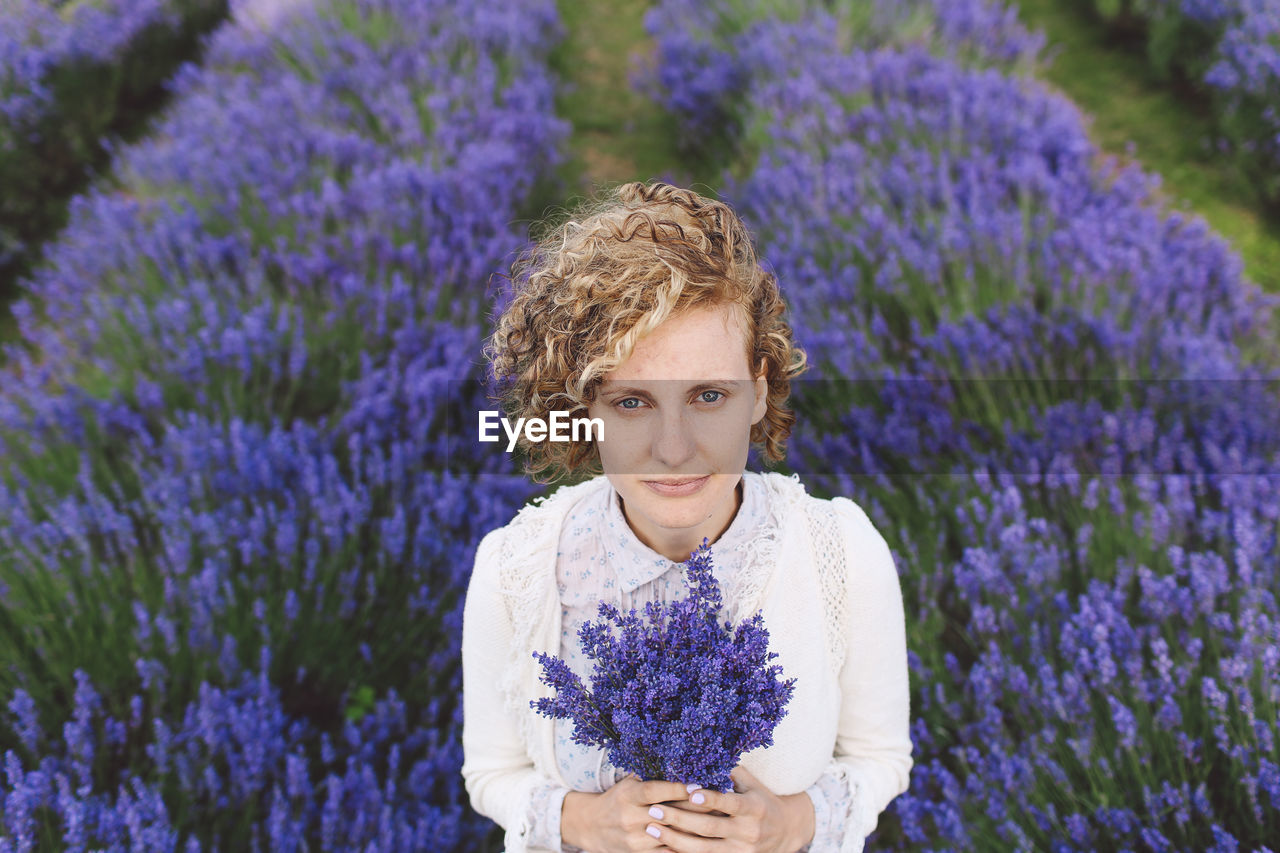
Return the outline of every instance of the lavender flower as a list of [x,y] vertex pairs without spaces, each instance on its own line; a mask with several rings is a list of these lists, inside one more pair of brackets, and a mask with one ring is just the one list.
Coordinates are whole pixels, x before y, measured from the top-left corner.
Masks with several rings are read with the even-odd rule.
[[731,791],[730,773],[744,752],[772,744],[772,733],[794,691],[795,679],[780,680],[781,666],[767,663],[778,655],[767,650],[768,638],[761,612],[734,627],[730,621],[718,623],[722,602],[719,586],[712,572],[710,548],[706,539],[685,564],[689,597],[666,604],[651,601],[641,618],[633,607],[626,616],[604,601],[599,604],[600,621],[584,624],[578,634],[586,656],[594,661],[590,691],[562,659],[542,652],[533,653],[543,666],[542,681],[558,693],[529,703],[543,716],[574,720],[574,742],[607,749],[611,763],[646,780],[663,779]]

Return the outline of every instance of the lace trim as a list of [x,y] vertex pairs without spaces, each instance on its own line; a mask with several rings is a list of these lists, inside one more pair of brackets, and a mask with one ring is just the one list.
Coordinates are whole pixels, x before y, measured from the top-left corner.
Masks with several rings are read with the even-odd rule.
[[810,843],[801,848],[800,853],[822,853],[825,839],[831,838],[831,807],[820,783],[827,777],[825,773],[819,780],[809,787],[806,791],[812,805],[814,816],[814,835]]
[[740,568],[727,582],[723,597],[725,601],[736,603],[728,608],[727,617],[736,624],[759,609],[766,587],[778,562],[779,549],[787,521],[795,516],[798,506],[808,496],[797,474],[786,476],[773,472],[766,472],[761,475],[770,495],[767,501],[769,517],[759,535],[737,545],[733,551],[739,555],[737,563]]
[[563,804],[568,789],[550,782],[544,782],[533,789],[529,801],[525,818],[529,831],[526,844],[533,849],[561,850],[565,853],[573,853],[580,849],[562,842],[560,822]]
[[847,650],[847,640],[844,628],[848,623],[849,614],[847,557],[844,538],[840,526],[841,515],[838,502],[848,500],[836,497],[832,502],[810,501],[805,516],[818,574],[826,621],[826,643],[833,676],[838,676]]
[[844,833],[839,853],[862,853],[866,838],[875,828],[878,822],[878,813],[874,811],[853,779],[849,776],[846,766],[837,761],[833,768],[834,774],[846,785],[849,795],[848,810],[846,816]]

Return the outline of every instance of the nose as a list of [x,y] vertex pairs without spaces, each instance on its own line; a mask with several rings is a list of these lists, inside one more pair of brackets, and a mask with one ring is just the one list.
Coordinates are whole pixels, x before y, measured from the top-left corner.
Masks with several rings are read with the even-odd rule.
[[696,438],[691,424],[682,412],[667,410],[659,420],[656,433],[652,438],[652,450],[654,458],[670,469],[678,469],[692,458],[696,452]]

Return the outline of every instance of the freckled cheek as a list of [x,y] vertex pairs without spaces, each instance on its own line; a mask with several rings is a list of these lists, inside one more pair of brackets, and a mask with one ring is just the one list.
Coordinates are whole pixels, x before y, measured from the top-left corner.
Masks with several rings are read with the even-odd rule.
[[634,419],[614,418],[605,421],[603,440],[598,443],[602,460],[607,464],[611,460],[619,461],[637,459],[648,453],[653,439],[651,426]]
[[695,430],[699,444],[715,449],[719,456],[736,449],[739,443],[748,444],[751,426],[750,416],[751,411],[749,406],[737,405],[706,414],[697,419]]

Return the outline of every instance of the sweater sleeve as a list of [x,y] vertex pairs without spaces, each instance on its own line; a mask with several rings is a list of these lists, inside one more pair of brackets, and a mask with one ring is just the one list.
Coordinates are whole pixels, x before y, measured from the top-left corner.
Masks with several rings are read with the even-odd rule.
[[898,574],[887,542],[860,507],[851,501],[838,499],[834,503],[841,518],[846,545],[845,561],[848,573],[847,646],[839,677],[841,700],[835,751],[827,773],[843,780],[849,796],[840,803],[842,814],[831,814],[828,826],[844,825],[839,845],[813,846],[813,853],[826,849],[843,853],[858,853],[866,837],[875,830],[879,815],[896,796],[907,790],[913,761],[910,734],[910,702],[904,610]]
[[462,651],[463,679],[463,722],[462,741],[464,756],[461,772],[473,809],[506,829],[505,847],[508,853],[537,849],[532,843],[535,832],[545,828],[531,825],[534,798],[552,780],[536,769],[523,741],[516,717],[506,708],[500,688],[500,676],[508,662],[513,639],[513,627],[498,584],[501,528],[486,535],[478,547],[464,607]]

